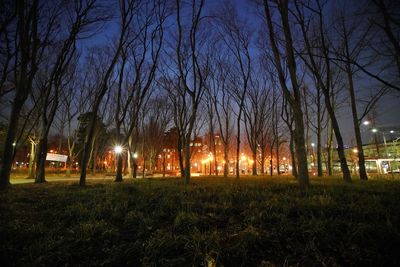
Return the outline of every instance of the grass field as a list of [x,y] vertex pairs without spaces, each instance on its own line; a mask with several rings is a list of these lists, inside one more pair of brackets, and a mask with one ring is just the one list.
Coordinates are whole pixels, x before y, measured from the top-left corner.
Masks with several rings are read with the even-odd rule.
[[91,180],[86,188],[81,188],[71,181],[53,182],[42,185],[24,184],[15,185],[0,194],[0,259],[3,266],[22,265],[45,266],[75,265],[88,266],[291,266],[400,266],[400,179],[374,180],[366,182],[356,181],[348,185],[336,178],[313,179],[311,189],[306,193],[301,192],[293,179],[286,176],[281,178],[274,177],[233,179],[211,178],[195,178],[189,186],[184,186],[179,179],[130,179],[118,184],[110,181],[95,182]]

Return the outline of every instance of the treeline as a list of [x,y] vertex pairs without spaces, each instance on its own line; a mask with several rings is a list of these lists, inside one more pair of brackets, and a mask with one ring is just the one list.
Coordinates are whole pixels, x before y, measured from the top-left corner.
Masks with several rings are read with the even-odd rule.
[[[45,182],[45,162],[48,149],[48,137],[51,132],[58,132],[67,139],[68,164],[79,158],[80,184],[85,186],[87,166],[104,144],[101,132],[111,132],[115,143],[123,146],[129,152],[126,162],[136,174],[138,146],[158,142],[157,146],[147,149],[148,159],[158,155],[162,148],[163,132],[172,127],[176,129],[178,138],[176,147],[184,183],[189,183],[191,175],[191,141],[202,132],[208,132],[211,139],[219,133],[224,149],[224,176],[228,175],[228,155],[234,152],[236,159],[236,176],[240,177],[239,158],[244,145],[250,150],[254,161],[252,174],[257,175],[257,163],[265,173],[265,161],[273,155],[279,163],[280,147],[286,142],[290,150],[293,173],[302,188],[307,188],[309,183],[307,155],[310,148],[310,136],[316,136],[316,144],[318,175],[323,176],[322,148],[326,146],[328,158],[326,168],[331,175],[333,154],[336,149],[345,181],[352,181],[345,155],[343,136],[338,117],[342,102],[349,103],[358,153],[360,179],[367,179],[363,153],[360,124],[368,116],[382,97],[390,93],[398,95],[400,72],[400,34],[399,2],[383,0],[347,1],[298,0],[252,1],[235,5],[229,1],[213,1],[123,0],[117,1],[87,0],[63,1],[23,0],[1,1],[0,51],[1,73],[0,85],[1,119],[5,127],[0,184],[2,188],[8,186],[13,158],[20,144],[31,143],[30,174],[37,183]],[[124,154],[118,153],[116,181],[122,181]],[[209,151],[215,150],[215,142],[210,140]]]

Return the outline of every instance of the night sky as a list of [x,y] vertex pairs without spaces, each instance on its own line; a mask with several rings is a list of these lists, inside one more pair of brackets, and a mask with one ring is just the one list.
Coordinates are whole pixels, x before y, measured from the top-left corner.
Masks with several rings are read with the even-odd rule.
[[[400,93],[393,90],[381,99],[378,103],[374,112],[375,116],[375,125],[363,128],[362,133],[365,144],[372,138],[371,127],[393,127],[395,129],[400,128]],[[352,125],[352,117],[347,92],[343,92],[341,98],[341,108],[337,114],[342,132],[346,145],[350,146],[355,143]],[[118,26],[114,20],[106,23],[100,32],[92,37],[81,42],[81,48],[84,54],[86,48],[96,45],[100,46],[111,42],[118,32]],[[254,1],[250,0],[232,0],[237,8],[239,15],[247,20],[254,26],[255,30],[259,30],[258,27],[265,27],[260,20],[254,7]],[[329,1],[329,12],[332,13],[336,11],[338,6],[345,6],[346,10],[352,10],[358,5],[363,5],[362,1],[342,1],[336,0],[334,1]],[[356,81],[356,86],[365,87],[367,93],[377,90],[381,85],[367,77],[359,77]],[[206,1],[205,9],[205,13],[212,13],[223,1]],[[173,25],[175,18],[172,18],[170,25]],[[168,38],[168,32],[165,37]],[[362,107],[359,111],[361,114]]]

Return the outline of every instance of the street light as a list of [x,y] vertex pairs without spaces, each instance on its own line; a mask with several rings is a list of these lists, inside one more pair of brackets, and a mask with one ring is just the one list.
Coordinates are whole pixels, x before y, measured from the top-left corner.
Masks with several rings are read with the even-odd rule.
[[312,156],[311,154],[312,158],[312,162],[311,166],[314,167],[315,163],[315,158],[314,149],[315,143],[311,143],[312,149]]
[[120,154],[123,150],[122,146],[118,145],[116,147],[115,145],[114,151],[115,153]]
[[366,126],[370,124],[370,121],[364,121],[363,124],[364,125]]
[[374,128],[370,131],[372,131],[374,133],[378,132],[378,129]]

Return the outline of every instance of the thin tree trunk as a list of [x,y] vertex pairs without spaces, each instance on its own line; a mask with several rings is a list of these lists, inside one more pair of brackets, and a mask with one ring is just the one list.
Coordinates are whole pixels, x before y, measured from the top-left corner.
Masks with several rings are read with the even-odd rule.
[[116,177],[114,181],[117,182],[121,182],[123,181],[122,176],[122,170],[123,164],[122,153],[118,153],[117,160],[117,172]]
[[293,131],[291,134],[289,146],[291,156],[292,170],[292,175],[297,178],[298,178],[297,167],[295,154],[294,147],[294,140]]
[[[7,130],[6,140],[4,144],[4,149],[2,162],[2,166],[0,178],[0,190],[6,187],[10,184],[9,179],[10,181],[10,175],[11,171],[15,145],[13,145],[15,141],[15,137],[17,133],[19,119],[20,117],[19,115],[26,98],[21,96],[19,100],[18,94],[14,102],[11,113],[9,124]],[[17,94],[20,92],[18,90]]]
[[338,143],[338,150],[337,148],[339,159],[340,159],[341,169],[343,174],[343,178],[346,182],[350,182],[351,180],[351,175],[348,166],[344,151],[344,144],[339,127],[334,111],[330,102],[329,95],[325,94],[325,102],[327,109],[328,113],[330,116],[332,127],[334,131],[337,143]]
[[253,151],[253,155],[252,159],[253,159],[252,171],[252,175],[258,176],[257,175],[257,145],[256,147]]
[[331,127],[329,127],[330,129],[328,137],[327,158],[327,163],[328,175],[331,176],[333,175],[333,128]]
[[271,145],[270,150],[270,158],[271,156],[270,163],[270,176],[273,176],[273,153],[274,141]]
[[321,116],[320,89],[318,89],[317,96],[317,161],[318,175],[320,178],[323,174],[322,167],[322,152],[321,145],[322,147],[321,140],[321,133],[322,129],[321,122],[322,119]]
[[165,172],[166,166],[165,162],[166,164],[166,156],[164,151],[163,154],[163,159],[162,163],[163,171],[162,176],[164,179],[165,176]]
[[236,178],[239,179],[240,177],[239,161],[240,153],[240,120],[238,117],[237,125],[238,129],[237,130],[236,149]]
[[47,134],[46,136],[39,140],[36,159],[36,170],[35,183],[44,183],[46,182],[45,177],[45,164],[47,152]]
[[31,142],[31,147],[29,163],[28,179],[34,179],[35,177],[35,164],[36,148],[36,144],[33,142]]
[[190,181],[190,138],[188,138],[185,143],[185,163],[184,184],[187,185],[188,185]]
[[227,178],[229,173],[229,163],[228,152],[228,148],[227,144],[224,144],[224,178]]
[[277,169],[277,173],[278,175],[282,174],[280,172],[280,161],[279,148],[280,146],[279,139],[277,136],[276,149],[276,155]]
[[265,173],[265,150],[263,145],[261,148],[261,175],[264,175]]
[[[358,155],[359,174],[361,180],[368,180],[368,178],[365,166],[365,160],[363,148],[362,144],[362,140],[359,121],[358,118],[356,100],[352,74],[350,64],[346,62],[346,70],[349,84],[349,88],[351,104],[353,123],[354,130],[356,139]],[[346,46],[347,44],[347,39],[346,41]]]

